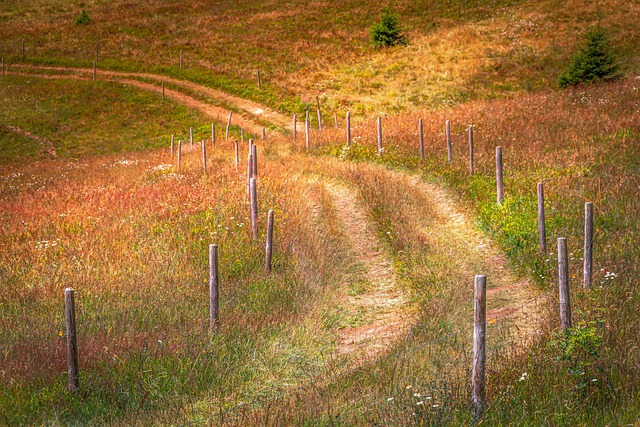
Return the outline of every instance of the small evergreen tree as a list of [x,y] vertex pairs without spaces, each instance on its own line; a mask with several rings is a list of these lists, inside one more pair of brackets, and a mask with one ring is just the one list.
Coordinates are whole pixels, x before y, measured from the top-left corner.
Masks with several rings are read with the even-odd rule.
[[81,14],[76,18],[75,23],[76,26],[89,24],[91,21],[91,19],[86,10],[82,10]]
[[559,77],[559,86],[562,88],[569,86],[574,86],[579,84],[612,80],[620,77],[619,67],[617,63],[616,58],[611,49],[607,35],[603,28],[595,27],[585,34],[586,43],[580,46],[578,51],[572,57],[567,71]]
[[383,11],[380,21],[374,24],[370,32],[371,38],[374,46],[378,48],[383,47],[387,47],[399,45],[406,45],[407,43],[404,36],[401,32],[399,25],[399,18],[387,6]]

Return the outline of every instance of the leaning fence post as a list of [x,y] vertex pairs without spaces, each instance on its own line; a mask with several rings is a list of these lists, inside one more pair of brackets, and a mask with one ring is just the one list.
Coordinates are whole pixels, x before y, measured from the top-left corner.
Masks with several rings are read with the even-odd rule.
[[257,199],[256,178],[251,177],[250,182],[250,204],[251,218],[253,239],[256,240],[258,239],[258,210]]
[[78,352],[77,346],[76,325],[74,293],[73,288],[66,288],[64,291],[65,311],[66,325],[66,336],[68,368],[68,387],[69,391],[77,391],[79,388]]
[[585,214],[584,237],[584,253],[583,278],[584,284],[583,282],[584,289],[589,289],[591,285],[592,277],[593,242],[593,202],[585,202]]
[[544,196],[544,190],[543,183],[539,182],[537,185],[538,209],[538,218],[539,240],[540,252],[542,255],[546,254],[546,236],[545,219]]
[[423,126],[423,122],[422,118],[419,118],[418,122],[419,138],[419,151],[420,159],[424,161],[424,139]]
[[472,402],[473,406],[472,410],[474,423],[478,423],[483,415],[485,404],[485,379],[486,357],[486,276],[482,275],[476,275],[474,285],[474,329],[473,352],[472,381]]
[[496,148],[496,176],[497,198],[497,204],[500,205],[502,204],[504,197],[503,171],[502,149],[501,145]]
[[231,110],[228,117],[228,121],[226,127],[225,138],[225,142],[228,142],[230,129],[231,122],[232,116],[232,112]]
[[346,145],[349,146],[350,146],[351,142],[351,122],[350,114],[349,110],[346,114]]
[[378,148],[377,155],[380,156],[382,152],[383,148],[382,143],[382,127],[381,118],[379,115],[377,118],[377,138]]
[[452,160],[452,146],[451,135],[450,120],[446,120],[446,139],[448,158],[448,159],[449,164]]
[[293,141],[295,145],[297,138],[297,114],[294,113],[293,116]]
[[219,324],[219,275],[218,252],[218,246],[215,244],[209,244],[209,281],[210,299],[209,303],[210,319],[210,332],[212,332],[218,328]]
[[318,130],[322,130],[322,122],[321,111],[320,106],[319,99],[318,95],[316,96],[317,110],[318,129]]
[[561,328],[563,332],[566,332],[568,328],[571,328],[571,315],[570,292],[569,282],[568,259],[567,253],[566,238],[558,238],[558,258],[559,280],[559,294],[560,314]]
[[469,153],[469,158],[470,176],[473,176],[474,172],[474,168],[473,137],[473,125],[469,125],[468,130]]
[[274,211],[269,209],[268,216],[267,227],[266,244],[266,248],[265,255],[266,253],[265,265],[265,269],[267,273],[271,273],[272,263],[273,234],[274,218]]

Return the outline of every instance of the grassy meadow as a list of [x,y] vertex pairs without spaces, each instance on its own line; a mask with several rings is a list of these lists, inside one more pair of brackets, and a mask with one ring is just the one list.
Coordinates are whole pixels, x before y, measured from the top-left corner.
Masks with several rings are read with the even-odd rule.
[[[153,73],[198,84],[171,88],[205,105],[229,110],[269,132],[258,144],[259,240],[252,239],[246,175],[247,145],[234,125],[229,143],[224,140],[224,123],[216,122],[217,143],[210,143],[211,115],[117,80],[82,81],[74,72],[22,68],[0,81],[0,425],[472,425],[470,394],[474,274],[487,274],[490,312],[488,331],[487,406],[482,425],[620,426],[640,423],[640,200],[640,126],[639,33],[640,2],[619,0],[523,2],[516,0],[393,2],[410,45],[381,50],[371,47],[368,30],[383,8],[361,0],[329,2],[175,1],[66,3],[55,0],[0,1],[0,52],[12,72],[17,64],[91,68],[99,42],[99,68],[106,70]],[[406,296],[410,325],[397,342],[369,355],[344,352],[344,332],[366,326],[373,314],[348,299],[367,296],[379,272],[394,271],[399,292]],[[557,80],[585,30],[596,23],[608,29],[624,77],[618,82],[558,90]],[[299,127],[297,143],[277,124],[205,89],[217,89],[299,118],[320,97],[325,129],[318,130],[313,116],[309,151],[304,150],[304,133]],[[75,288],[80,366],[80,392],[68,392],[63,289]],[[556,239],[568,238],[574,328],[567,334],[559,334]],[[344,215],[345,199],[373,234],[367,237],[388,260],[372,268],[357,256],[357,238]],[[208,246],[220,246],[220,330],[209,333]],[[593,287],[582,289],[584,202],[594,203],[595,225]],[[536,183],[544,182],[548,252],[539,252],[536,210]],[[264,268],[266,215],[275,210],[274,269],[269,275]],[[494,147],[502,146],[505,172],[505,201],[496,204]],[[474,128],[475,174],[469,177],[467,126]],[[188,144],[190,126],[207,148],[207,174],[202,171],[201,144]],[[168,149],[171,136],[183,141],[181,169]],[[451,120],[454,158],[447,162],[444,121]],[[377,153],[375,117],[382,116],[384,151]],[[418,118],[424,119],[425,159],[418,154]],[[345,111],[352,111],[352,145],[345,145]],[[519,287],[529,289],[512,302],[500,292]],[[93,20],[88,25],[73,25],[83,8]],[[140,76],[131,79],[156,85],[159,79]],[[239,143],[239,165],[236,169],[233,141]],[[262,73],[263,90],[256,87],[256,70]],[[530,307],[531,319],[517,312]]]

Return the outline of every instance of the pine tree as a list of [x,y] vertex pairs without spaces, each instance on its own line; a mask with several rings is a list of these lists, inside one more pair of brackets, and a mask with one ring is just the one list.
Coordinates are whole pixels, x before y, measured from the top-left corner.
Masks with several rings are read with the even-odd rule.
[[380,22],[375,23],[372,28],[370,33],[372,41],[375,47],[387,47],[399,45],[405,45],[407,44],[403,34],[401,32],[399,25],[399,19],[397,15],[393,14],[390,8],[385,8],[383,11]]
[[619,67],[617,63],[616,58],[611,49],[606,32],[600,26],[592,29],[585,35],[586,41],[572,57],[567,71],[559,77],[559,86],[563,88],[569,86],[574,86],[579,84],[612,80],[620,77]]

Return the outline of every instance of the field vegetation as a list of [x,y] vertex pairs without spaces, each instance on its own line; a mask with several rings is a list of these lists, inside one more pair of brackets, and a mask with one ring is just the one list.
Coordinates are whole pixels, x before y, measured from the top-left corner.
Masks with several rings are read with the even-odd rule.
[[[486,425],[633,425],[640,420],[640,249],[640,200],[640,82],[638,78],[638,3],[613,0],[594,2],[434,1],[425,6],[402,0],[392,5],[410,44],[376,50],[368,32],[381,13],[365,1],[307,3],[151,1],[138,5],[121,1],[69,4],[51,0],[0,2],[0,48],[10,71],[0,82],[0,314],[0,422],[15,425],[471,425],[470,390],[473,275],[488,275],[488,360]],[[609,29],[622,80],[558,91],[558,78],[583,35],[595,23]],[[67,391],[63,289],[75,288],[80,356],[80,391]],[[247,190],[247,141],[241,140],[239,122],[248,135],[266,126],[267,139],[258,139],[259,240],[252,239]],[[556,238],[568,238],[574,329],[559,334]],[[221,281],[220,330],[208,332],[208,245],[219,244]],[[582,290],[582,233],[585,201],[595,205],[594,286]],[[313,105],[320,94],[325,128],[310,132],[310,149],[305,151],[302,127],[294,144],[284,113],[302,112]],[[548,251],[539,253],[536,215],[536,185],[545,183]],[[276,211],[274,271],[265,273],[265,222],[268,209]],[[496,204],[494,147],[503,149],[506,195],[503,205]],[[474,128],[475,174],[469,175],[467,128]],[[225,141],[220,111],[235,113],[230,141]],[[169,150],[170,135],[183,141],[181,167]],[[445,120],[452,122],[453,160],[447,162]],[[352,112],[352,144],[345,145],[344,112]],[[424,121],[425,159],[418,155],[418,118]],[[102,78],[89,81],[97,42]],[[382,116],[383,151],[377,152],[375,116]],[[170,78],[166,100],[159,98],[158,75]],[[201,140],[207,148],[207,172],[202,172]],[[36,68],[44,65],[86,68],[82,71]],[[264,78],[262,91],[254,83],[257,68]],[[74,25],[84,8],[91,21]],[[210,140],[211,122],[218,128],[215,147]],[[189,126],[195,130],[194,145],[187,143]],[[26,59],[20,53],[21,39],[27,40]],[[239,144],[239,166],[235,165],[234,141]],[[186,66],[177,66],[181,48]]]

